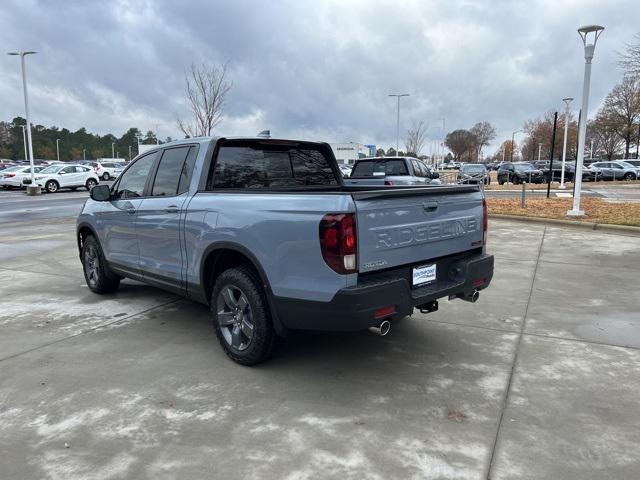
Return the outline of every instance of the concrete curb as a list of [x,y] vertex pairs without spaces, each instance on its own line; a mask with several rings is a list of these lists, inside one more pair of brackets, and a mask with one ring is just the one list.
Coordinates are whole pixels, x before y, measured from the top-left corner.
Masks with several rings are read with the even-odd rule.
[[555,219],[548,218],[500,214],[489,214],[489,219],[498,219],[551,225],[560,227],[565,226],[599,231],[617,234],[627,234],[635,236],[640,236],[640,227],[597,223],[592,222]]

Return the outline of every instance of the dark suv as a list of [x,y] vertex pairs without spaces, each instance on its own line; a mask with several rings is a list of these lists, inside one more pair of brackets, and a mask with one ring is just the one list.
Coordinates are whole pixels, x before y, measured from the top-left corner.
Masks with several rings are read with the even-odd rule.
[[545,175],[541,170],[537,170],[531,163],[525,162],[517,162],[513,163],[503,163],[499,168],[497,174],[497,180],[500,185],[511,182],[514,184],[527,183],[543,183],[545,180]]

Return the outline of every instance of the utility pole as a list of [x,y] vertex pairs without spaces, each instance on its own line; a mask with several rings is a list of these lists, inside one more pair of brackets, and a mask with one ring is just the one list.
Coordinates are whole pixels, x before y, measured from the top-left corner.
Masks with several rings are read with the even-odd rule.
[[158,130],[158,128],[160,124],[156,123],[152,125],[156,126],[155,127],[156,145],[160,144],[159,143]]
[[513,162],[514,143],[515,138],[515,134],[520,132],[520,130],[518,130],[513,132],[512,133],[512,141],[511,146],[510,161]]
[[407,93],[403,94],[390,94],[387,96],[393,97],[397,97],[397,115],[396,136],[396,156],[398,156],[399,144],[399,131],[400,109],[400,98],[403,97],[407,97],[411,95]]
[[56,148],[57,160],[60,161],[59,148],[59,143],[60,139],[56,139]]
[[542,143],[539,143],[538,146],[539,146],[538,153],[538,161],[540,161],[541,157],[541,151]]

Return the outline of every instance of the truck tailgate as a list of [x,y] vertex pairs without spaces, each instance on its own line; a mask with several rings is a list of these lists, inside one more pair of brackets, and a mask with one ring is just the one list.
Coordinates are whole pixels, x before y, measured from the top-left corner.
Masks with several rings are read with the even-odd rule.
[[356,206],[358,245],[358,269],[363,273],[405,265],[427,263],[432,259],[477,248],[482,245],[483,235],[483,195],[477,186],[443,186],[439,187],[402,188],[394,187],[374,192],[357,192],[352,194]]

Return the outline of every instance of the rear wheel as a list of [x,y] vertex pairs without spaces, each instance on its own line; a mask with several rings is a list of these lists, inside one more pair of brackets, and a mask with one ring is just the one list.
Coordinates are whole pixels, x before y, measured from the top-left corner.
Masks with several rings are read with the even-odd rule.
[[114,292],[118,287],[120,282],[120,278],[111,272],[105,260],[103,253],[99,244],[93,235],[90,235],[85,238],[82,248],[82,261],[84,274],[87,285],[94,293],[102,294]]
[[108,181],[110,178],[110,174],[107,172],[106,172],[102,175],[102,179],[105,181]]
[[498,184],[500,185],[504,185],[504,180],[502,178],[498,178]]
[[636,178],[636,177],[633,173],[629,172],[625,174],[623,178],[625,179],[623,180],[635,180]]
[[98,182],[94,179],[92,178],[90,178],[86,181],[85,188],[89,191],[94,187],[96,186]]
[[237,363],[244,365],[255,365],[269,358],[272,354],[277,340],[277,336],[274,329],[264,289],[253,271],[245,267],[236,267],[224,271],[217,279],[212,290],[211,301],[211,308],[217,337],[226,354]]
[[59,184],[54,180],[50,180],[46,182],[45,186],[45,190],[49,193],[54,193],[58,191],[59,189]]

